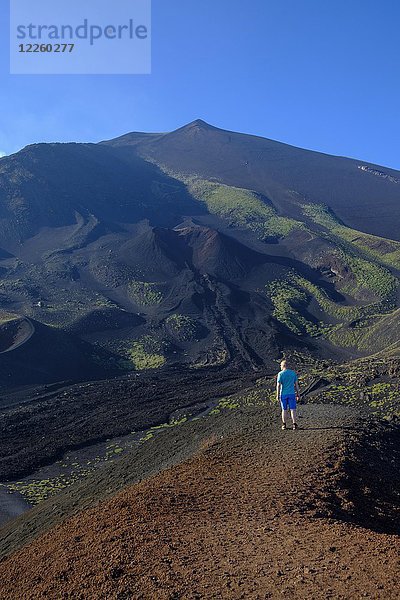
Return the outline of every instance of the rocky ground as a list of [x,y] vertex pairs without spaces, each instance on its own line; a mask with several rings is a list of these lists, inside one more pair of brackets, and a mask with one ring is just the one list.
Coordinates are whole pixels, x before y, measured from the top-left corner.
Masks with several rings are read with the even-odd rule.
[[[102,485],[97,484],[98,498],[103,500],[95,506],[86,489],[86,511],[76,512],[73,486],[68,491],[71,506],[61,514],[57,499],[49,500],[15,521],[13,530],[25,531],[25,546],[19,548],[9,529],[2,532],[7,541],[0,567],[2,598],[119,598],[167,599],[190,598],[277,598],[286,595],[296,598],[398,598],[398,587],[400,514],[398,460],[400,430],[393,424],[376,422],[351,407],[310,405],[300,408],[300,431],[280,431],[276,408],[245,407],[186,424],[149,441],[146,448],[147,466],[142,456],[141,471],[125,455],[118,466],[104,471]],[[33,531],[42,510],[51,513],[51,501],[58,516],[49,530],[44,526]],[[120,492],[108,499],[104,487],[117,488],[116,475],[118,471]],[[79,505],[84,495],[82,481],[77,488],[75,503]]]
[[28,475],[41,466],[51,464],[62,456],[66,451],[77,449],[166,422],[173,411],[205,402],[234,393],[255,381],[261,375],[254,372],[247,373],[212,370],[197,371],[172,368],[166,371],[153,373],[149,372],[102,381],[80,383],[48,391],[43,387],[27,391],[23,389],[20,394],[14,393],[11,406],[7,395],[2,399],[7,408],[0,410],[0,480],[4,481]]

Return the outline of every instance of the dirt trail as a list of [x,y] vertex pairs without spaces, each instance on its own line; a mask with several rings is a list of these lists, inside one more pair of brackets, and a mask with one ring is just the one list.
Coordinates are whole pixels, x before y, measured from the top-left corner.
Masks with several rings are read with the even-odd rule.
[[[220,426],[203,441],[200,450],[191,458],[121,492],[115,497],[69,519],[0,563],[1,598],[145,599],[274,598],[398,598],[398,582],[400,539],[394,532],[400,521],[398,496],[391,496],[386,484],[390,481],[392,490],[399,484],[399,476],[389,453],[391,439],[399,433],[390,425],[367,429],[352,409],[334,406],[307,406],[302,408],[301,430],[281,432],[265,411],[244,409],[236,415],[242,424],[240,432],[222,436]],[[363,465],[358,462],[364,456],[366,471],[371,468],[376,475],[367,475],[368,486],[363,486]],[[221,415],[214,420],[222,422],[225,417]]]

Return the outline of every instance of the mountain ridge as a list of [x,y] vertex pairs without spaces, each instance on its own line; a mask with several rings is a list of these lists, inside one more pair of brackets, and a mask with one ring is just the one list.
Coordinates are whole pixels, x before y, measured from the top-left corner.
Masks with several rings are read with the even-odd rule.
[[[35,144],[0,162],[0,309],[56,327],[68,335],[83,323],[82,340],[93,345],[93,358],[99,344],[118,370],[161,367],[175,361],[217,367],[271,364],[281,353],[299,345],[323,357],[360,357],[372,351],[373,332],[386,331],[370,317],[374,314],[391,322],[390,312],[398,307],[398,279],[400,268],[400,235],[395,224],[400,213],[399,190],[394,176],[376,165],[371,173],[360,168],[367,163],[304,150],[260,137],[226,131],[198,119],[172,132],[148,134],[137,132],[96,144]],[[377,197],[381,207],[381,219],[376,218]],[[104,331],[94,330],[103,321]]]
[[228,130],[218,126],[213,125],[200,118],[197,118],[173,130],[164,132],[154,132],[134,131],[123,134],[114,138],[106,139],[95,143],[102,144],[109,144],[113,145],[117,142],[122,141],[127,141],[128,136],[141,136],[144,140],[148,135],[148,139],[163,136],[196,128],[207,130],[216,131],[244,136],[255,139],[266,140],[274,144],[287,147],[304,152],[340,159],[359,162],[361,169],[363,165],[375,167],[400,174],[400,170],[393,167],[388,167],[381,163],[376,163],[360,158],[337,154],[333,154],[319,150],[310,148],[305,148],[301,146],[287,142],[283,142],[279,140],[243,131]]

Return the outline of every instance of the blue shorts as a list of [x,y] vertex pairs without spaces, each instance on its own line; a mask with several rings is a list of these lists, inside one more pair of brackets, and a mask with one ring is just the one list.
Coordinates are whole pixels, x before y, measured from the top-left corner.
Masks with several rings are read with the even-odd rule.
[[291,394],[289,395],[282,395],[281,398],[281,405],[283,410],[295,410],[296,408],[296,398],[295,394]]

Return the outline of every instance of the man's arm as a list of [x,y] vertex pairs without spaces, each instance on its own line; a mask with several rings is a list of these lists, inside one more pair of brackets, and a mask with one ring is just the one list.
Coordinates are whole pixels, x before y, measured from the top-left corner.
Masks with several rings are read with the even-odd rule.
[[277,400],[279,403],[280,399],[281,384],[278,380],[277,382],[276,390],[277,394]]

